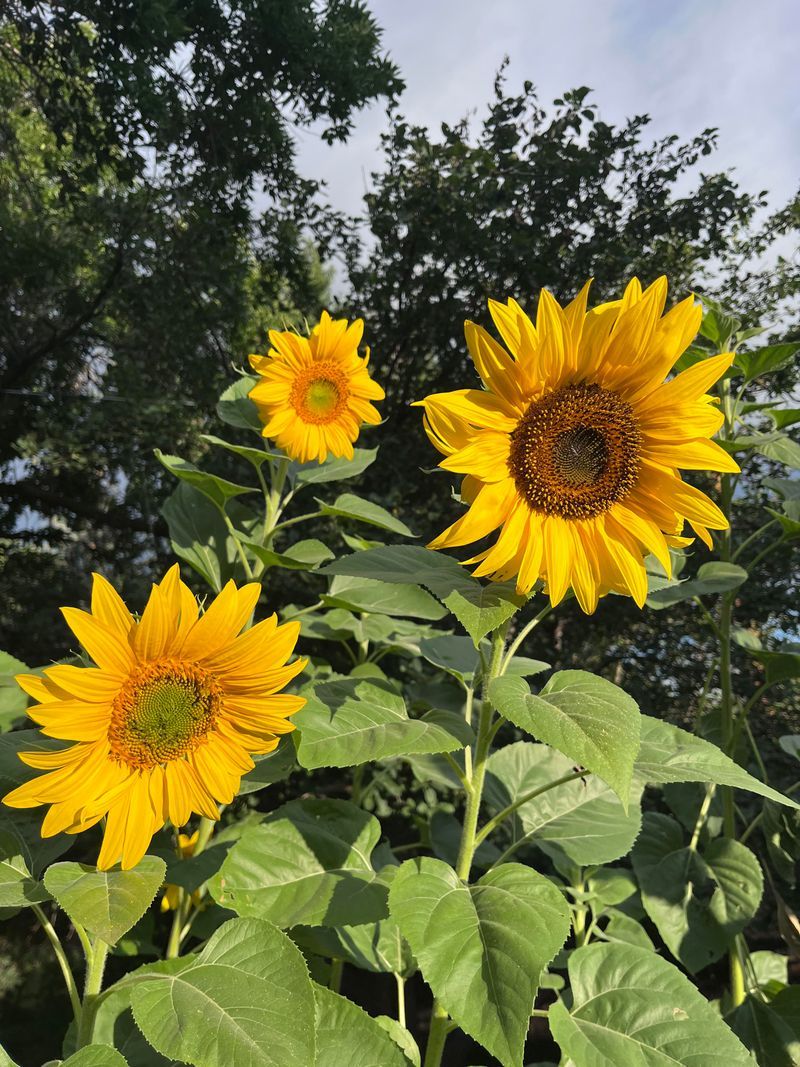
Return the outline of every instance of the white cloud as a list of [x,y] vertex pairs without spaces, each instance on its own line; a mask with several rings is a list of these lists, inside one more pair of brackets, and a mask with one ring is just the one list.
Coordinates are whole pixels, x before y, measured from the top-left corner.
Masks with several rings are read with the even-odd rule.
[[[384,44],[407,81],[400,108],[409,120],[437,129],[441,121],[452,122],[486,104],[490,97],[494,75],[504,55],[510,56],[509,87],[516,90],[527,77],[537,85],[543,104],[577,85],[590,85],[604,120],[617,124],[632,114],[650,113],[653,137],[673,132],[685,139],[712,125],[720,128],[720,151],[702,162],[706,170],[734,167],[736,177],[746,191],[770,190],[772,204],[779,206],[795,192],[800,176],[800,95],[797,91],[796,58],[800,45],[796,0],[708,0],[672,0],[667,4],[644,0],[396,0],[373,0],[372,10],[385,31]],[[303,173],[326,180],[333,205],[358,213],[370,171],[380,168],[379,135],[387,121],[379,106],[363,112],[347,145],[328,147],[311,131],[298,134],[300,163]]]

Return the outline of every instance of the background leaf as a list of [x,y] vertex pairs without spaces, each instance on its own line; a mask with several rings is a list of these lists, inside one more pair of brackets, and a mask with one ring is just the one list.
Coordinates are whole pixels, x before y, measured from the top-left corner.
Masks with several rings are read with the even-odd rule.
[[316,1034],[317,1056],[314,1067],[372,1067],[411,1067],[409,1060],[384,1028],[355,1003],[319,985],[314,985],[314,994],[316,1005]]

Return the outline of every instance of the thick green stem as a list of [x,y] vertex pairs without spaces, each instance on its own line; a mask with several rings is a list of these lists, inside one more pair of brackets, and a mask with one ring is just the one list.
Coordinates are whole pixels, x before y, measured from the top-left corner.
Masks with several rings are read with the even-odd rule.
[[97,1000],[102,988],[102,984],[105,965],[110,946],[98,938],[94,942],[87,970],[80,1023],[78,1028],[77,1047],[79,1049],[92,1043]]
[[[486,771],[486,764],[491,747],[494,712],[488,695],[489,684],[501,671],[507,627],[507,623],[493,632],[490,659],[483,674],[482,697],[477,734],[470,776],[466,785],[466,804],[456,869],[456,873],[461,880],[468,882],[477,841],[477,825]],[[435,999],[433,1008],[425,1058],[423,1067],[440,1067],[446,1039],[449,1029],[449,1018],[445,1009]]]
[[343,958],[334,958],[331,962],[331,966],[328,986],[331,991],[338,993],[340,989],[344,964]]
[[397,1019],[401,1026],[406,1027],[406,1014],[405,991],[405,980],[403,976],[396,973],[394,975],[397,988]]

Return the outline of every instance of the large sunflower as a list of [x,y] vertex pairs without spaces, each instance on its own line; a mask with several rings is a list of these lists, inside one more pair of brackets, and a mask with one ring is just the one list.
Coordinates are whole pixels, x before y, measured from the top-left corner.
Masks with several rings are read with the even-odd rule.
[[333,320],[324,312],[308,338],[289,331],[270,331],[269,338],[272,347],[266,356],[250,355],[251,366],[262,378],[248,394],[256,405],[263,425],[263,436],[271,438],[293,459],[303,462],[315,460],[323,463],[328,455],[350,458],[362,423],[380,423],[380,414],[370,401],[384,399],[384,391],[368,373],[369,348],[363,358],[358,355],[364,324],[360,318],[349,325],[346,320]]
[[706,495],[682,480],[678,468],[737,472],[735,461],[709,438],[720,428],[724,417],[707,392],[734,360],[730,353],[703,360],[665,383],[665,378],[698,331],[702,310],[690,296],[663,316],[668,283],[662,277],[644,291],[634,278],[621,299],[586,312],[589,285],[563,310],[547,290],[541,292],[535,326],[512,298],[504,305],[490,300],[490,312],[507,350],[478,325],[465,323],[467,345],[485,388],[434,394],[422,401],[428,436],[445,458],[439,467],[465,475],[460,495],[470,506],[465,514],[430,544],[434,549],[472,544],[501,527],[496,543],[467,562],[479,564],[473,573],[501,581],[516,576],[518,592],[528,593],[540,577],[555,605],[571,586],[584,612],[593,612],[600,596],[611,590],[631,595],[641,607],[648,593],[643,557],[651,552],[670,573],[669,545],[689,543],[681,538],[685,520],[710,545],[709,529],[726,529],[726,517]]
[[278,743],[278,736],[294,729],[287,719],[304,705],[304,698],[278,692],[305,667],[305,659],[286,664],[298,639],[299,623],[278,626],[275,614],[240,634],[255,608],[261,587],[251,583],[238,590],[230,581],[201,616],[191,591],[181,582],[176,564],[153,589],[141,618],[135,621],[114,588],[98,574],[93,575],[91,614],[74,608],[62,608],[67,623],[97,667],[58,665],[45,669],[44,676],[20,675],[16,681],[40,703],[27,711],[48,736],[78,743],[55,752],[20,752],[23,763],[48,771],[7,794],[3,803],[19,809],[51,804],[42,824],[42,836],[83,831],[107,816],[98,867],[105,870],[121,859],[124,870],[135,866],[146,851],[153,835],[168,819],[176,826],[184,825],[193,811],[216,820],[219,803],[229,803],[238,791],[241,775],[255,766],[250,755],[270,752]]

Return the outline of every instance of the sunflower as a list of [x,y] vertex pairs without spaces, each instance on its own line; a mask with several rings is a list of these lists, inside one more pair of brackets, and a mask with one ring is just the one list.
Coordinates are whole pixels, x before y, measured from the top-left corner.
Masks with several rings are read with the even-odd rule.
[[665,382],[668,373],[697,333],[702,311],[691,296],[663,315],[668,283],[662,277],[644,291],[634,278],[622,298],[586,311],[589,285],[563,310],[547,290],[541,291],[535,326],[512,298],[504,305],[490,300],[489,309],[505,348],[475,323],[465,323],[467,345],[485,388],[434,394],[422,401],[428,438],[445,457],[439,467],[465,476],[460,493],[469,510],[429,545],[439,549],[473,544],[500,528],[494,544],[466,562],[478,565],[473,574],[504,582],[516,576],[517,591],[526,595],[541,578],[555,606],[571,586],[584,612],[594,612],[599,597],[611,590],[631,595],[640,607],[648,596],[644,557],[651,552],[670,575],[669,547],[691,543],[681,536],[687,519],[697,535],[710,545],[709,529],[727,529],[727,518],[705,494],[682,480],[678,468],[736,472],[740,468],[710,437],[720,428],[724,417],[707,391],[732,364],[732,353],[705,359]]
[[18,684],[39,703],[27,710],[44,735],[77,743],[57,751],[19,753],[23,763],[46,772],[5,795],[4,804],[21,809],[51,804],[42,824],[42,837],[83,831],[107,816],[97,868],[108,869],[120,858],[123,870],[134,867],[145,853],[154,833],[169,819],[177,828],[187,822],[192,811],[217,820],[219,803],[228,804],[238,791],[241,776],[255,765],[250,755],[270,752],[293,726],[286,720],[306,703],[303,698],[278,692],[305,667],[305,659],[286,664],[299,634],[298,622],[278,626],[275,614],[242,633],[257,603],[261,586],[253,583],[239,589],[230,581],[202,615],[190,590],[181,582],[177,563],[153,589],[141,618],[136,621],[112,586],[99,574],[93,575],[91,613],[73,608],[62,608],[67,623],[97,667],[58,665],[47,668],[43,676],[19,675]]
[[[181,887],[167,882],[164,887],[160,907],[161,912],[173,911],[178,908],[181,898]],[[193,855],[199,839],[199,829],[190,835],[178,833],[178,854],[181,859],[189,858]],[[191,896],[192,903],[197,906],[202,898],[201,890],[195,890]]]
[[378,424],[381,416],[370,401],[384,399],[385,392],[368,373],[369,348],[364,359],[358,355],[364,324],[360,318],[349,325],[346,320],[332,320],[325,311],[308,338],[286,331],[269,331],[271,348],[267,356],[250,355],[250,364],[262,378],[248,394],[258,408],[263,427],[263,436],[272,438],[293,460],[324,462],[328,456],[353,458],[353,447],[363,423]]

